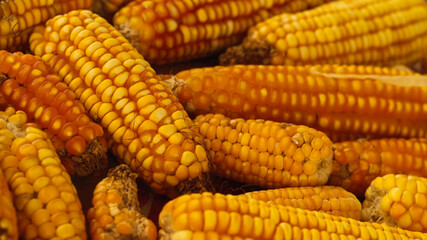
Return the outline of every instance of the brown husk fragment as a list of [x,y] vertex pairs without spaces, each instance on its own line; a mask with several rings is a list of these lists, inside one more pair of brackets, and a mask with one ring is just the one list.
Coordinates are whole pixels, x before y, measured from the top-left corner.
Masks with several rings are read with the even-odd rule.
[[270,60],[271,52],[275,50],[265,41],[244,40],[242,44],[228,48],[224,53],[219,56],[219,63],[222,65],[248,64],[259,64],[266,65],[270,64]]

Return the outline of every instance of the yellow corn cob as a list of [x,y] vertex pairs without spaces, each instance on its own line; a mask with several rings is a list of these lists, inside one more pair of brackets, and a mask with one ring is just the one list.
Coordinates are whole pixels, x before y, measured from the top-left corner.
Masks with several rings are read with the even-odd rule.
[[219,176],[230,178],[237,181],[264,187],[275,188],[289,186],[312,186],[325,184],[332,170],[332,142],[324,133],[308,127],[299,125],[290,125],[271,121],[257,120],[231,119],[219,114],[198,115],[194,122],[199,128],[205,142],[206,147],[210,152],[213,158],[212,171]]
[[232,47],[220,56],[220,64],[268,64],[279,65],[332,64],[375,64],[388,65],[412,63],[426,54],[427,36],[427,3],[423,0],[343,0],[329,3],[311,10],[295,14],[284,14],[273,17],[252,27],[241,45]]
[[93,12],[98,14],[103,17],[109,20],[113,18],[113,16],[117,11],[130,2],[132,1],[130,0],[94,0],[92,8]]
[[273,202],[280,205],[316,211],[324,212],[332,215],[352,218],[358,220],[360,219],[362,209],[360,201],[351,193],[340,187],[332,186],[317,186],[313,187],[291,187],[285,188],[264,190],[249,192],[241,195],[246,196],[246,197],[267,202]]
[[332,0],[271,0],[267,1],[251,0],[219,0],[207,1],[185,0],[134,0],[117,12],[114,17],[114,24],[131,42],[151,64],[162,64],[209,56],[224,50],[228,47],[240,43],[249,27],[276,14],[286,12],[297,12]]
[[9,107],[4,111],[0,112],[0,137],[2,141],[0,152],[0,166],[11,190],[15,207],[17,212],[18,228],[20,239],[54,239],[59,238],[66,239],[86,239],[85,220],[77,193],[68,173],[62,164],[47,134],[33,124],[26,123],[27,117],[25,113]]
[[201,194],[185,195],[170,201],[164,206],[159,216],[159,224],[161,228],[159,232],[160,239],[178,239],[182,240],[201,239],[258,239],[262,240],[273,239],[277,240],[286,239],[362,239],[366,240],[373,239],[427,239],[427,234],[399,229],[376,223],[362,222],[349,218],[335,216],[325,213],[267,203],[263,201],[231,195],[214,194],[206,192]]
[[408,230],[427,233],[427,178],[413,176],[400,174],[389,174],[382,177],[376,178],[371,184],[367,190],[365,195],[365,199],[363,203],[362,220],[380,223],[384,223],[392,227],[399,227]]
[[[189,114],[220,113],[233,118],[241,117],[255,119],[259,118],[263,119],[309,126],[324,132],[334,141],[343,140],[352,140],[362,137],[378,138],[383,137],[427,137],[427,86],[417,86],[418,82],[415,77],[424,78],[409,71],[368,66],[340,65],[288,66],[236,65],[234,66],[221,66],[191,69],[180,72],[170,79],[166,80],[185,107]],[[411,81],[415,86],[399,86],[400,82],[411,85]],[[397,84],[388,83],[393,79]]]
[[333,170],[330,176],[328,184],[342,187],[358,196],[363,196],[366,190],[373,180],[377,177],[392,173],[401,173],[427,177],[427,139],[390,139],[363,140],[334,143],[333,164]]
[[62,14],[75,9],[87,9],[92,6],[93,0],[50,0],[46,1],[34,0],[6,0],[4,1],[0,1],[0,50],[3,49],[11,51],[23,50],[28,41],[31,32],[35,26],[43,23],[58,14]]
[[93,207],[88,212],[88,220],[90,224],[90,234],[93,240],[114,239],[130,239],[155,240],[157,236],[157,229],[153,222],[140,213],[140,207],[137,192],[138,191],[135,179],[138,175],[133,173],[128,165],[122,164],[109,171],[108,176],[98,183],[93,193],[93,197],[92,201]]
[[[17,221],[16,211],[13,204],[13,200],[6,180],[3,174],[1,167],[0,168],[0,226],[0,240],[18,240]],[[0,135],[0,139],[5,140],[7,139]],[[5,145],[2,141],[1,147],[2,149]]]
[[88,175],[105,167],[107,162],[107,147],[105,139],[103,139],[103,131],[102,127],[94,123],[85,113],[84,105],[76,99],[75,95],[59,77],[51,72],[48,65],[39,58],[39,57],[19,52],[13,54],[0,49],[0,75],[7,76],[0,80],[0,91],[9,104],[16,109],[25,111],[30,120],[36,122],[41,128],[47,132],[69,174],[76,174],[80,176]]
[[111,136],[116,144],[114,151],[117,157],[129,165],[158,193],[171,196],[180,192],[205,190],[208,186],[206,179],[209,169],[209,162],[204,148],[198,143],[201,139],[191,120],[178,100],[151,67],[123,36],[106,21],[97,15],[87,10],[81,11],[72,11],[64,15],[59,15],[47,22],[46,27],[37,27],[30,39],[30,47],[35,54],[41,56],[64,80],[75,93],[92,117],[98,120]]

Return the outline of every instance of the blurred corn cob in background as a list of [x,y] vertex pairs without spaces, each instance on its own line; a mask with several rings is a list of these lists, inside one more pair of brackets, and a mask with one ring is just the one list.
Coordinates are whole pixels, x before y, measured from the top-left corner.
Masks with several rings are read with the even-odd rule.
[[242,44],[228,49],[220,57],[220,63],[225,65],[240,64],[269,64],[278,65],[333,64],[370,64],[383,65],[410,64],[424,56],[427,52],[427,2],[423,0],[343,0],[329,3],[314,9],[294,14],[282,14],[263,21],[250,29]]
[[48,21],[45,27],[37,27],[30,39],[30,47],[35,54],[42,57],[62,78],[83,104],[93,119],[97,120],[111,136],[113,152],[119,160],[126,163],[158,193],[173,196],[179,193],[191,191],[204,191],[209,185],[206,178],[209,171],[209,162],[204,147],[198,142],[202,140],[183,107],[171,91],[156,74],[149,64],[125,38],[105,20],[89,11],[72,11],[64,15],[59,15]]
[[328,184],[342,187],[358,196],[363,196],[366,190],[374,179],[381,176],[392,173],[401,173],[427,177],[427,139],[402,139],[387,138],[383,139],[348,141],[334,143],[333,166],[333,170],[330,176]]
[[4,1],[0,1],[0,50],[4,49],[10,51],[24,50],[34,26],[42,24],[51,18],[59,14],[62,14],[75,9],[88,9],[92,6],[93,0],[46,0],[42,1],[38,0],[8,0]]
[[297,12],[320,5],[331,0],[271,0],[267,1],[249,0],[218,0],[206,1],[184,0],[161,0],[157,1],[147,0],[134,0],[117,12],[114,17],[114,25],[138,50],[151,64],[163,64],[187,60],[212,55],[220,52],[231,46],[241,42],[249,28],[259,22],[279,13],[288,12]]
[[340,187],[330,186],[316,186],[314,187],[290,187],[284,188],[254,191],[239,195],[239,197],[244,196],[250,198],[267,202],[272,202],[276,204],[315,211],[325,212],[332,215],[352,218],[360,221],[360,218],[362,209],[360,201],[356,197],[356,196]]
[[163,208],[159,217],[159,224],[161,228],[159,232],[160,239],[247,239],[296,239],[393,239],[426,239],[427,235],[419,232],[413,232],[376,223],[362,222],[349,218],[336,216],[316,211],[312,211],[274,204],[270,204],[260,200],[250,199],[243,197],[231,195],[214,194],[206,192],[201,194],[192,194],[181,196],[168,202]]
[[426,77],[417,75],[413,72],[383,67],[345,65],[286,66],[240,65],[197,68],[183,71],[166,80],[189,114],[219,113],[234,118],[241,117],[247,119],[264,119],[308,126],[324,132],[334,141],[353,140],[363,137],[375,138],[384,137],[427,137],[427,88]]
[[127,165],[122,164],[108,171],[108,176],[98,183],[93,193],[92,203],[93,207],[88,212],[88,220],[90,224],[90,234],[93,240],[112,239],[130,239],[155,240],[157,236],[157,229],[153,222],[141,214],[140,204],[137,194],[137,185],[135,180],[137,176]]
[[36,122],[48,135],[57,150],[62,162],[66,167],[69,174],[76,174],[83,177],[106,167],[107,163],[107,146],[102,127],[92,121],[85,113],[86,112],[82,103],[77,100],[75,95],[61,79],[49,69],[50,67],[39,57],[19,52],[13,54],[0,49],[0,75],[3,76],[0,80],[0,90],[3,96],[11,106],[17,109],[25,111],[30,121]]
[[362,220],[386,224],[391,227],[397,227],[413,231],[427,232],[427,178],[401,174],[389,174],[375,179],[367,190],[365,195],[365,199],[363,203]]
[[216,175],[232,179],[241,182],[264,187],[274,188],[292,186],[313,186],[325,184],[332,170],[332,142],[325,134],[312,128],[298,125],[291,125],[259,119],[257,120],[231,119],[219,114],[198,115],[194,121],[204,139],[206,147],[210,152],[213,158],[212,165],[212,170]]
[[[5,240],[18,240],[18,232],[16,211],[13,202],[12,196],[8,186],[7,181],[4,176],[2,168],[0,166],[0,207],[1,205],[0,212],[0,239]],[[0,135],[0,138],[2,141],[0,149],[4,148],[6,144],[3,144],[3,141],[7,138]],[[1,149],[0,152],[1,155]]]
[[[5,178],[12,193],[15,208],[17,212],[19,239],[86,239],[85,219],[77,192],[67,172],[47,135],[33,123],[27,123],[27,115],[10,107],[4,111],[0,111],[0,139],[2,139],[0,146],[0,171],[3,171]],[[2,205],[1,208],[7,207]]]

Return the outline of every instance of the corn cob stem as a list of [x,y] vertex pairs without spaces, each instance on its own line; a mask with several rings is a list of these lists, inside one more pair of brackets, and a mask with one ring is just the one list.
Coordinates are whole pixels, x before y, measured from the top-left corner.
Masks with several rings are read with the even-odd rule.
[[108,176],[98,183],[94,191],[92,200],[93,206],[88,212],[88,220],[90,224],[90,231],[92,239],[96,240],[100,239],[130,239],[155,240],[157,236],[157,229],[153,222],[140,213],[141,211],[137,194],[137,185],[135,180],[137,176],[127,165],[122,164],[109,171]]
[[11,190],[15,207],[17,212],[18,230],[22,239],[48,239],[63,238],[86,239],[85,220],[77,193],[65,168],[62,164],[52,144],[47,135],[33,123],[26,123],[27,117],[23,111],[16,111],[12,108],[8,108],[0,113],[0,137],[2,141],[0,155],[0,166]]
[[206,180],[209,169],[209,162],[205,150],[202,145],[198,143],[201,139],[184,109],[172,92],[161,80],[150,66],[131,44],[115,29],[104,19],[89,11],[72,11],[64,15],[59,15],[47,22],[46,27],[40,27],[36,29],[30,39],[30,47],[35,54],[40,56],[63,78],[65,82],[83,104],[93,119],[97,120],[111,136],[115,146],[113,151],[120,160],[129,165],[158,193],[173,196],[192,187],[194,191],[203,191],[210,187]]
[[426,77],[407,71],[380,67],[347,65],[285,66],[235,65],[198,68],[182,71],[166,81],[183,104],[188,112],[193,115],[212,113],[220,113],[232,118],[261,119],[304,125],[323,131],[334,141],[351,140],[363,137],[375,138],[386,137],[427,137],[427,107],[426,100],[427,92]]
[[0,74],[3,74],[4,78],[0,80],[0,91],[7,101],[11,105],[16,109],[23,110],[27,113],[30,121],[34,121],[44,130],[48,133],[50,138],[54,144],[61,159],[70,174],[75,174],[81,176],[88,175],[105,167],[107,162],[107,149],[106,142],[103,138],[103,130],[101,126],[92,122],[85,113],[84,106],[75,98],[75,94],[69,89],[65,83],[61,82],[59,77],[48,70],[49,66],[38,57],[18,52],[13,54],[0,49]]
[[241,64],[304,65],[309,64],[373,64],[390,65],[411,63],[421,58],[427,53],[425,46],[427,42],[427,3],[423,0],[345,0],[333,2],[305,12],[294,14],[284,14],[272,17],[252,27],[241,45],[232,47],[220,56],[220,64]]
[[[2,170],[0,167],[0,207],[1,205],[0,212],[0,240],[18,240],[18,232],[16,211],[13,202],[12,196],[10,190]],[[2,140],[6,140],[4,138],[0,137]],[[2,146],[3,148],[3,143]]]

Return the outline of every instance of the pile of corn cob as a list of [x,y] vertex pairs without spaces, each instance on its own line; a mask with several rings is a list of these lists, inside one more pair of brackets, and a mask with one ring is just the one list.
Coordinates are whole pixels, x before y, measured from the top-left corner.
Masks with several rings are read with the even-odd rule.
[[[0,2],[0,189],[0,239],[138,239],[366,239],[427,239],[427,77],[422,74],[427,68],[427,2],[423,0],[210,0],[102,0],[44,1],[10,0]],[[168,201],[153,219],[145,216],[137,195],[141,183],[154,190],[150,194],[167,195]],[[236,195],[224,194],[217,190],[212,175],[223,181],[234,181],[240,186],[255,186],[258,190]],[[101,179],[88,196],[82,196],[89,186],[72,183],[96,174]],[[205,61],[211,64],[205,67],[193,67]],[[107,160],[107,150],[115,157]],[[178,64],[186,68],[178,72]]]

